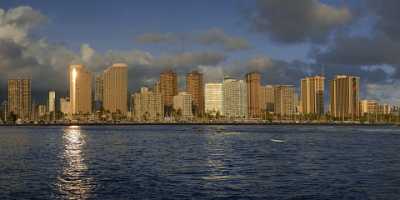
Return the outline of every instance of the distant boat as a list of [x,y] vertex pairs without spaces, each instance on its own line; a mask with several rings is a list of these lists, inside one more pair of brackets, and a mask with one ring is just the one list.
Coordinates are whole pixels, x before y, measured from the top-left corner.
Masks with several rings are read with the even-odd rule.
[[270,141],[277,143],[284,143],[285,141],[284,140],[274,139],[270,139]]

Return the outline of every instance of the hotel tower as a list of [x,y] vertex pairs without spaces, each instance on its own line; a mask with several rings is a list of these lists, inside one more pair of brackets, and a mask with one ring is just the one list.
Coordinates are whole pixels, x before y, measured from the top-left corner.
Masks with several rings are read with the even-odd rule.
[[91,113],[92,103],[92,76],[90,72],[82,65],[79,64],[69,65],[69,83],[71,114],[87,114]]
[[119,64],[114,64],[110,67],[104,71],[102,78],[103,78],[103,106],[105,110],[114,113],[120,113],[125,115],[128,110],[127,106],[128,96],[128,65],[121,63],[117,63]]

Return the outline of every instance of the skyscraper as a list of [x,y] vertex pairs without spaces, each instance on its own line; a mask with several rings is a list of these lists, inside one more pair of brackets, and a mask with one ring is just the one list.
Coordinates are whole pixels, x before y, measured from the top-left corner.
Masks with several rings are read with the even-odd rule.
[[321,76],[316,76],[312,77],[307,77],[301,80],[301,95],[300,99],[301,103],[301,110],[303,114],[312,114],[323,115],[324,113],[324,85],[325,77]]
[[204,97],[203,74],[198,72],[199,71],[194,71],[186,75],[186,92],[191,95],[192,95],[194,115],[199,116],[203,115],[204,111]]
[[55,91],[49,91],[48,96],[49,94],[48,99],[48,112],[55,112],[56,110],[56,95]]
[[22,120],[29,120],[31,116],[31,108],[32,104],[31,91],[31,79],[9,79],[8,82],[8,112],[16,115],[16,117]]
[[185,92],[180,92],[178,95],[174,96],[173,101],[173,108],[179,113],[181,113],[181,116],[186,119],[188,119],[192,117],[193,116],[192,109],[193,98],[192,98],[191,94],[189,94]]
[[261,115],[261,102],[262,98],[261,93],[261,83],[260,85],[261,78],[260,74],[256,72],[252,72],[247,74],[246,75],[247,95],[248,109],[248,114],[250,118],[259,118]]
[[223,94],[224,98],[223,103],[223,108],[224,116],[228,117],[229,118],[247,118],[248,114],[248,105],[247,98],[248,100],[246,83],[242,80],[237,80],[229,78],[225,78],[227,79],[224,79],[223,88]]
[[223,84],[221,83],[209,83],[205,84],[205,112],[209,114],[216,115],[217,113],[222,116],[223,112]]
[[263,94],[261,94],[265,97],[263,97],[263,101],[262,103],[266,105],[262,106],[265,110],[266,112],[273,113],[275,110],[275,101],[274,90],[274,86],[270,85],[265,85],[267,86],[262,87]]
[[170,115],[172,110],[173,102],[173,97],[178,94],[177,76],[175,72],[171,70],[166,70],[160,74],[160,91],[162,95],[163,103],[165,107],[165,111],[167,115]]
[[119,64],[114,64],[103,72],[103,106],[105,110],[114,113],[120,113],[125,115],[128,111],[127,107],[128,81],[128,65],[121,63],[117,63]]
[[283,116],[289,117],[296,113],[295,112],[295,97],[296,99],[295,90],[295,86],[291,85],[278,85],[274,87],[275,108],[275,113],[283,117],[285,117]]
[[48,99],[48,107],[47,109],[49,113],[50,117],[50,119],[54,120],[56,115],[56,95],[55,91],[49,91],[48,96],[49,94]]
[[359,115],[359,86],[360,78],[355,76],[337,75],[330,83],[330,93],[331,91],[330,100],[330,106],[331,106],[330,110],[332,116],[341,120],[356,120]]
[[75,65],[69,65],[69,84],[70,96],[71,110],[71,114],[87,114],[91,113],[92,105],[92,74],[82,65],[79,64]]

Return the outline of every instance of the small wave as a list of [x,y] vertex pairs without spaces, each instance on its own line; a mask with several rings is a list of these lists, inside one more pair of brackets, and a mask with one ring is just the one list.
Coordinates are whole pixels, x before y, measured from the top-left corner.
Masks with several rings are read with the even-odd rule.
[[270,139],[271,142],[280,143],[284,143],[287,141],[276,139]]

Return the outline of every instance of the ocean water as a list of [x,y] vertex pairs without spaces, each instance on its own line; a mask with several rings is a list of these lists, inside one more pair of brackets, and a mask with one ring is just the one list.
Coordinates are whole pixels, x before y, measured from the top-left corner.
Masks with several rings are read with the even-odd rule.
[[89,126],[83,127],[71,126],[69,127],[0,127],[0,199],[317,199],[375,199],[396,200],[400,199],[400,127],[296,126]]

